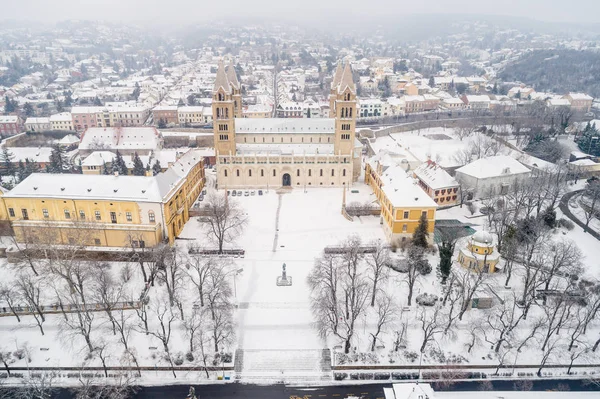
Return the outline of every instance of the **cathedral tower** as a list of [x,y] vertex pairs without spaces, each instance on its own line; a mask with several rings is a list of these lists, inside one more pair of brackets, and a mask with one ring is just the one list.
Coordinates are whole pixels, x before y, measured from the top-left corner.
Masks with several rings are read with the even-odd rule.
[[227,69],[227,78],[229,82],[232,92],[232,96],[234,103],[234,114],[236,118],[243,118],[242,100],[241,89],[241,85],[238,79],[233,62],[232,58]]
[[[218,66],[213,94],[212,108],[213,112],[213,120],[214,142],[216,155],[233,155],[236,153],[235,140],[235,92],[233,88],[234,84],[231,83],[222,61],[220,61]],[[241,114],[241,95],[239,95],[239,108]],[[236,77],[237,87],[240,87]]]
[[334,84],[337,80],[336,86],[332,88],[333,105],[332,109],[335,120],[335,128],[334,151],[336,155],[351,155],[354,148],[357,110],[356,95],[356,88],[354,83],[351,69],[348,62],[339,76],[337,72],[334,78]]

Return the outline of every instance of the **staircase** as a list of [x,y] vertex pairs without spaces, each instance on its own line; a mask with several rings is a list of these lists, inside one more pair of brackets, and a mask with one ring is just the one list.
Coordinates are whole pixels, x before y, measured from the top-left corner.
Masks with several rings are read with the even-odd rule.
[[294,381],[325,381],[331,379],[331,354],[329,349],[307,349],[285,350],[271,349],[259,350],[255,349],[245,350],[236,350],[235,363],[236,379],[241,380],[249,380]]

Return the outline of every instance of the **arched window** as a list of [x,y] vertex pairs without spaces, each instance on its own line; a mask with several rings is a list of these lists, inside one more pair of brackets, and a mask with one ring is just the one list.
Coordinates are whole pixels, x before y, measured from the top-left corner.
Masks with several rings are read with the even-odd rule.
[[224,170],[224,176],[227,177],[228,177],[228,173],[227,170]]
[[297,177],[301,176],[300,175],[300,171],[301,170],[297,169]]
[[349,108],[349,116],[351,119],[352,115],[352,108]]
[[320,175],[322,178],[323,174],[323,169],[320,169]]
[[331,176],[334,177],[334,169],[332,169],[331,172]]
[[264,177],[264,171],[265,170],[261,169],[261,177]]
[[252,177],[252,170],[250,169],[249,168],[248,173],[249,177]]
[[154,223],[155,221],[155,213],[153,211],[149,211],[148,214],[148,218],[150,223]]
[[310,168],[308,171],[308,175],[310,178],[312,174],[312,170]]
[[273,174],[274,178],[276,175],[276,171],[277,170],[273,169]]
[[343,169],[342,174],[344,178],[346,175],[346,169]]
[[236,176],[239,177],[240,176],[240,172],[239,169],[236,169]]

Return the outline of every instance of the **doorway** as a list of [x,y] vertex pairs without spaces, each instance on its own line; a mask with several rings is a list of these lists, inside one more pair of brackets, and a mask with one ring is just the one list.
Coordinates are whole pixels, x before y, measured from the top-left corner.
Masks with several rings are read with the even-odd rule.
[[291,186],[291,177],[289,173],[285,173],[284,175],[283,173],[282,182],[284,187]]

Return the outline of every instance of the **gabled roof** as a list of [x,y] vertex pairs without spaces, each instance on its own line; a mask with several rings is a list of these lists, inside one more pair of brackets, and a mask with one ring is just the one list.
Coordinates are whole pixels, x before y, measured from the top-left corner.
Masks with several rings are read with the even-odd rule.
[[215,92],[222,88],[225,92],[230,93],[231,91],[229,80],[228,80],[224,65],[222,61],[219,61],[215,82],[214,89]]
[[356,91],[355,85],[353,81],[352,71],[349,63],[346,63],[340,82],[338,89],[338,93],[342,93],[343,92],[348,88],[349,88],[351,92],[355,93]]
[[239,89],[240,84],[237,78],[237,76],[233,62],[233,60],[231,60],[229,65],[227,69],[227,78],[231,86],[236,89]]

